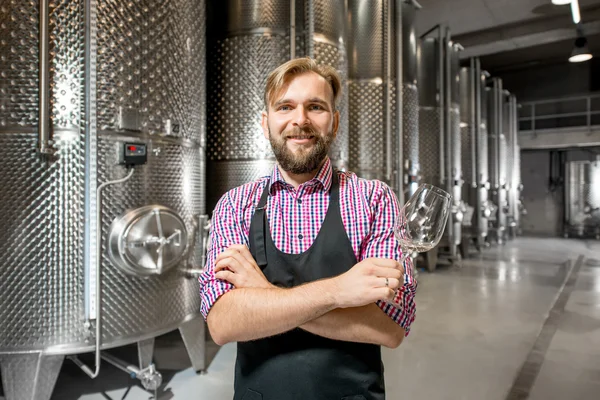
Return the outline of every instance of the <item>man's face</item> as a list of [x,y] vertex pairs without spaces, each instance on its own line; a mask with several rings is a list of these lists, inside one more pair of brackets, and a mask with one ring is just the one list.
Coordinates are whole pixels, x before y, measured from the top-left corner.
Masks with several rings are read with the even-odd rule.
[[308,72],[294,77],[270,102],[268,113],[262,113],[262,124],[264,135],[270,142],[277,160],[281,168],[288,172],[296,174],[308,173],[317,169],[328,153],[331,144],[337,133],[339,121],[339,113],[333,110],[333,96],[331,87],[324,78],[314,72]]

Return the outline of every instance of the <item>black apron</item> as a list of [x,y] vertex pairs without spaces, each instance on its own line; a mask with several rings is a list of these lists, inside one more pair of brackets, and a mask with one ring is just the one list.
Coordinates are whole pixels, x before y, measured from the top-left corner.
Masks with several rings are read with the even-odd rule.
[[[381,346],[360,343],[339,341],[321,337],[298,328],[282,334],[249,342],[238,342],[234,384],[235,392],[233,400],[385,400]],[[274,285],[289,288],[320,279],[337,276],[349,270],[357,261],[341,219],[339,203],[339,184],[337,174],[334,169],[330,197],[330,202],[325,219],[313,244],[306,252],[299,254],[287,254],[278,250],[274,244],[270,232],[265,210],[270,188],[268,181],[251,222],[249,242],[251,252],[267,279]]]

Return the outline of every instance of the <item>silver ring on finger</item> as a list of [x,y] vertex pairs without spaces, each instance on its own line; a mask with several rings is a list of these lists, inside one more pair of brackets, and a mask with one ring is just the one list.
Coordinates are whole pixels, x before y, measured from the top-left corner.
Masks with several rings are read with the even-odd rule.
[[389,287],[389,281],[387,277],[385,277],[385,286],[388,287]]

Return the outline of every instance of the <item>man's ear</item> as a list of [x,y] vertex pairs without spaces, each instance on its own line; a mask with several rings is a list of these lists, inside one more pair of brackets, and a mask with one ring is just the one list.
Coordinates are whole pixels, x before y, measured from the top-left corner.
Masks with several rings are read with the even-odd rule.
[[266,111],[262,111],[261,116],[261,126],[263,130],[263,134],[266,139],[269,140],[269,136],[268,119],[268,115]]
[[340,117],[340,115],[339,111],[336,110],[334,113],[333,126],[333,130],[332,128],[334,139],[337,135],[339,126]]

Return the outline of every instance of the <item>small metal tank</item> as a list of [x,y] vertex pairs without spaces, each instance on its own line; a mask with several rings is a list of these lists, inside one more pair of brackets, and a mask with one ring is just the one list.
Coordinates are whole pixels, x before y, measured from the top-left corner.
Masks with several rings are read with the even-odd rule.
[[[341,169],[347,169],[349,154],[348,119],[347,62],[344,38],[346,9],[345,2],[333,2],[322,0],[271,1],[267,0],[229,0],[222,2],[208,2],[208,58],[207,91],[209,99],[208,106],[208,183],[208,209],[212,210],[219,199],[227,190],[270,173],[275,161],[269,142],[264,137],[260,123],[261,113],[264,108],[263,93],[268,73],[281,64],[293,58],[307,56],[336,67],[343,80],[342,95],[337,106],[341,116],[339,131],[330,151],[330,156],[334,166]],[[289,24],[293,14],[295,24]]]
[[[29,1],[16,1],[0,8],[1,57],[0,70],[0,213],[3,217],[0,238],[0,363],[4,394],[7,400],[38,400],[49,399],[65,356],[138,342],[141,369],[148,367],[152,360],[154,337],[180,327],[196,369],[203,369],[204,323],[199,314],[199,286],[189,266],[201,266],[203,253],[199,240],[205,211],[204,184],[205,21],[203,1],[177,0],[158,5],[153,2],[118,3],[74,0],[41,2],[36,10]],[[128,169],[123,165],[145,157],[148,163]],[[158,374],[151,374],[150,379],[157,383]],[[70,358],[80,366],[84,365],[75,357]]]
[[[415,19],[416,13],[420,6],[414,1],[404,1],[392,2],[386,1],[357,0],[349,2],[348,24],[349,62],[350,125],[350,168],[360,176],[369,179],[377,179],[387,182],[397,191],[398,182],[394,178],[400,169],[402,187],[401,199],[412,195],[417,188],[419,171],[418,150],[418,93],[417,88]],[[397,131],[397,104],[395,100],[397,93],[396,78],[398,69],[396,33],[398,29],[396,7],[401,3],[402,49],[402,86],[400,90],[402,97],[402,132]],[[398,157],[398,134],[402,134],[402,158]]]
[[565,229],[564,233],[566,237],[584,237],[600,239],[600,160],[594,161],[573,161],[565,163],[565,175],[566,179],[565,198]]

